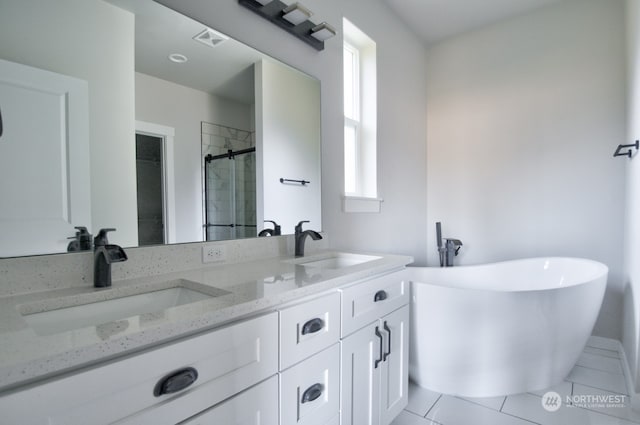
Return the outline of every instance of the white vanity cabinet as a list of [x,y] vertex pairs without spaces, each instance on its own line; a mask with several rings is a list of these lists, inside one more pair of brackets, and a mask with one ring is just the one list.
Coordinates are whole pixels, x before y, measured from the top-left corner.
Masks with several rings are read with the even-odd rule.
[[389,425],[408,403],[409,282],[404,278],[404,272],[396,272],[349,287],[342,290],[343,336],[341,343],[341,425]]
[[160,345],[138,353],[104,362],[32,385],[28,385],[0,395],[0,424],[41,425],[95,425],[112,424],[143,425],[150,424],[227,425],[388,425],[407,404],[408,354],[409,286],[402,272],[394,272],[283,305],[273,311],[174,342]]
[[181,425],[277,425],[279,420],[278,415],[278,376],[273,376],[267,380],[185,421],[180,423]]
[[284,309],[280,310],[280,425],[329,425],[339,421],[340,393],[340,293],[335,291],[324,296]]
[[99,425],[116,423],[121,424],[176,424],[276,374],[278,370],[278,316],[276,312],[215,330],[211,332],[61,378],[0,397],[0,423],[27,425]]

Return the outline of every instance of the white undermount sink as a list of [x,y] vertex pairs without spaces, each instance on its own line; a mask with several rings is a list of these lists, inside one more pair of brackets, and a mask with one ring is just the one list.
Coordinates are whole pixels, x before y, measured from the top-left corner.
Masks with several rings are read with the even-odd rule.
[[332,253],[330,256],[298,263],[305,267],[328,269],[339,269],[364,263],[379,259],[382,257],[368,255],[345,253]]
[[112,288],[89,293],[52,300],[47,303],[43,302],[19,306],[21,314],[30,327],[39,335],[50,335],[71,330],[104,324],[140,315],[160,312],[169,308],[189,304],[230,293],[216,288],[181,279],[150,286],[146,286],[142,289],[134,289],[132,294],[123,294]]

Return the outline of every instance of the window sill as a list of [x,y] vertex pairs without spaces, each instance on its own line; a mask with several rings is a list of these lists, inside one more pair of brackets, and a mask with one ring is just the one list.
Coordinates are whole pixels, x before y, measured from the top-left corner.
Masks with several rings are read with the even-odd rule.
[[342,200],[343,212],[348,213],[380,213],[381,209],[382,198],[374,198],[353,196],[343,195]]

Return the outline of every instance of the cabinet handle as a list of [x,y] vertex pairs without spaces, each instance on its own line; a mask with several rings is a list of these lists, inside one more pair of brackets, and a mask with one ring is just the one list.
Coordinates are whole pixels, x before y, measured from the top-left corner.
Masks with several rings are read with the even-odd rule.
[[376,302],[383,301],[387,299],[387,295],[386,291],[382,290],[381,290],[377,292],[376,293],[374,297],[374,302]]
[[165,394],[171,394],[182,390],[190,386],[197,380],[198,376],[197,370],[191,367],[186,367],[188,368],[181,369],[162,378],[156,385],[154,389],[154,396],[158,397]]
[[323,320],[319,318],[315,318],[308,321],[303,325],[302,330],[302,335],[305,335],[311,333],[315,333],[323,329],[325,324]]
[[387,321],[384,321],[383,327],[388,333],[388,351],[384,354],[383,359],[383,361],[386,361],[388,356],[391,354],[391,349],[392,341],[391,343],[392,337],[391,330],[388,326]]
[[324,389],[324,385],[320,383],[316,383],[304,391],[302,398],[301,403],[311,402],[317,399],[321,396]]
[[3,133],[3,129],[2,114],[0,109],[0,137],[1,137]]
[[374,364],[374,368],[377,368],[379,364],[383,361],[383,337],[379,330],[379,329],[376,325],[375,331],[375,335],[380,339],[379,350],[379,359],[375,360]]

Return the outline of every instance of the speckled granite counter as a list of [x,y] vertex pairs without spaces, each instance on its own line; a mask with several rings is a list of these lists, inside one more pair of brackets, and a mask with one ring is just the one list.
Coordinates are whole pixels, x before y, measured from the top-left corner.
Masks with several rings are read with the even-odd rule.
[[[43,291],[0,298],[0,391],[42,378],[134,352],[210,329],[235,320],[273,310],[284,304],[312,295],[332,290],[362,279],[401,268],[413,261],[409,256],[378,255],[378,259],[337,269],[306,267],[299,263],[331,257],[332,252],[325,252],[293,261],[292,257],[281,257],[243,263],[213,266],[161,275],[118,281],[110,289],[95,289],[90,286]],[[92,298],[111,298],[166,288],[181,281],[209,287],[215,296],[208,299],[97,325],[82,327],[58,333],[38,335],[22,315],[86,302]]]

